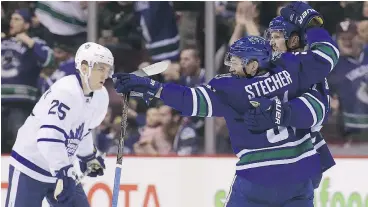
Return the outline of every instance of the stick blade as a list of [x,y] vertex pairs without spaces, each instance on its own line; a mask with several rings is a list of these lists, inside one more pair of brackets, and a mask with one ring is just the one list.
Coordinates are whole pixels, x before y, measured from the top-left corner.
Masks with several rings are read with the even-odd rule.
[[163,72],[167,69],[170,64],[170,61],[161,61],[148,66],[134,72],[131,74],[134,74],[141,77],[150,76],[159,74]]

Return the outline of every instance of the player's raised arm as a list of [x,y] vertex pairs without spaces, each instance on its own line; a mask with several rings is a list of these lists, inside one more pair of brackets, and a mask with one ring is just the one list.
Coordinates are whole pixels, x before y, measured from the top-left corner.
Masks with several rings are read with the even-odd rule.
[[224,106],[209,86],[201,86],[192,88],[172,83],[162,84],[149,78],[141,77],[131,74],[119,73],[113,75],[116,78],[115,87],[118,93],[126,93],[132,90],[143,93],[146,98],[155,96],[163,100],[165,104],[179,111],[186,116],[210,117],[215,116],[223,116],[226,110]]

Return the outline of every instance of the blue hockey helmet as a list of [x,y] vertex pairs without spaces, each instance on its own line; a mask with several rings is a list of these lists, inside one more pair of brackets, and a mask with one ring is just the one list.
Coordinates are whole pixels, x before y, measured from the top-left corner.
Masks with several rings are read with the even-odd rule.
[[256,36],[248,36],[240,39],[231,45],[224,61],[224,65],[231,66],[231,57],[236,56],[242,60],[243,70],[244,70],[246,65],[250,61],[254,60],[258,62],[259,68],[266,69],[269,67],[272,55],[272,49],[268,41],[262,37]]
[[285,40],[288,40],[291,36],[293,32],[295,32],[299,35],[298,31],[299,31],[297,26],[292,24],[287,21],[281,16],[277,16],[270,22],[269,27],[265,32],[264,37],[268,40],[270,40],[273,32],[282,32],[284,36]]

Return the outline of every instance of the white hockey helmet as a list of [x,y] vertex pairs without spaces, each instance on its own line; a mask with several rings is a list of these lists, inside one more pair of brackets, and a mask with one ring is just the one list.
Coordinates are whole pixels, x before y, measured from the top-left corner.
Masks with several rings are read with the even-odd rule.
[[93,67],[96,63],[104,63],[111,66],[109,74],[110,79],[111,78],[113,74],[114,70],[114,58],[110,50],[107,48],[103,46],[93,42],[86,42],[80,46],[75,56],[75,60],[76,68],[77,69],[81,72],[81,66],[83,61],[87,62],[89,67],[89,71],[87,75],[86,74],[87,78],[89,78],[91,71]]

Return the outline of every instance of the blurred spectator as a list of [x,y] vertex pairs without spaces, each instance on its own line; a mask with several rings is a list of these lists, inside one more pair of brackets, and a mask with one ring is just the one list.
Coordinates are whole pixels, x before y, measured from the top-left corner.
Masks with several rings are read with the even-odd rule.
[[[201,64],[200,55],[198,50],[194,47],[189,47],[181,51],[180,58],[180,68],[182,76],[179,82],[181,84],[190,87],[195,87],[201,85],[205,83],[205,70],[199,66],[201,66]],[[204,118],[198,117],[192,117],[190,118],[200,136],[204,136]]]
[[240,39],[241,37],[249,35],[258,36],[262,35],[265,29],[260,24],[260,17],[259,2],[241,1],[243,2],[238,2],[237,10],[236,11],[235,18],[236,24],[233,33],[229,42],[229,45],[233,44],[236,40]]
[[46,45],[44,41],[36,37],[30,38],[27,33],[31,25],[31,13],[26,7],[15,11],[11,17],[9,34],[2,38],[1,47],[2,64],[1,81],[2,95],[1,93],[2,103],[2,152],[9,152],[16,138],[17,132],[26,119],[30,115],[38,95],[36,86],[38,77],[42,68],[50,65],[53,61],[53,55],[51,49]]
[[[99,8],[98,20],[99,22],[98,24],[101,31],[101,37],[99,41],[104,44],[110,48],[115,48],[117,47],[129,49],[142,49],[142,37],[139,25],[139,15],[136,15],[134,9],[134,2],[126,1],[105,1],[103,2],[99,2],[100,7]],[[118,41],[118,44],[112,44]]]
[[[340,107],[340,113],[342,114],[343,126],[343,135],[348,142],[352,141],[356,141],[362,138],[367,139],[364,135],[368,129],[368,91],[366,91],[368,71],[368,47],[363,51],[363,44],[359,37],[357,34],[357,25],[352,21],[344,21],[337,25],[337,41],[340,52],[340,57],[338,63],[330,74],[329,79],[332,94],[333,94],[332,98],[335,98],[333,106]],[[335,103],[338,99],[339,103]],[[334,110],[339,110],[335,108]]]
[[358,23],[358,33],[365,46],[368,46],[368,20],[364,20]]
[[119,43],[119,42],[118,38],[113,36],[113,31],[111,30],[102,30],[101,32],[101,36],[98,40],[98,43],[105,46],[109,47],[110,45],[110,47],[115,45]]
[[141,137],[140,135],[139,141],[134,144],[134,153],[138,154],[161,155],[170,153],[171,147],[171,143],[168,142],[167,137],[164,133],[162,125],[160,123],[160,118],[159,113],[157,108],[151,108],[147,110],[146,125],[142,128],[141,133]]
[[[166,134],[170,142],[173,143],[172,148],[172,152],[173,152],[179,155],[189,155],[198,153],[198,137],[196,132],[193,126],[192,126],[181,116],[179,112],[166,105],[163,105],[159,107],[160,120],[164,128]],[[161,142],[166,142],[165,140],[161,140]]]
[[86,42],[87,18],[88,18],[87,2],[75,1],[38,1],[36,7],[35,14],[42,25],[47,28],[50,33],[49,37],[47,37],[48,44],[53,44],[53,41],[60,36],[66,36],[70,38],[69,41],[77,45],[80,45]]
[[177,62],[172,62],[169,66],[167,70],[162,73],[164,80],[166,83],[171,82],[177,83],[179,81],[180,77],[180,64]]
[[201,67],[201,63],[199,51],[194,47],[189,47],[181,51],[180,58],[180,66],[182,75],[180,83],[189,87],[193,87],[198,86],[205,83],[205,70]]
[[58,40],[54,45],[53,52],[55,60],[54,68],[45,68],[42,72],[39,79],[39,85],[38,87],[42,95],[46,90],[48,90],[49,89],[51,85],[61,78],[68,75],[74,74],[76,71],[75,67],[74,54],[76,49],[74,46],[70,45],[67,43],[63,43]]
[[135,9],[140,15],[140,23],[142,30],[142,34],[146,41],[146,48],[148,51],[152,60],[156,62],[169,59],[170,60],[177,60],[179,56],[180,37],[178,33],[176,22],[176,18],[174,10],[170,2],[164,1],[151,2],[147,1],[142,1],[140,2],[135,2]]

